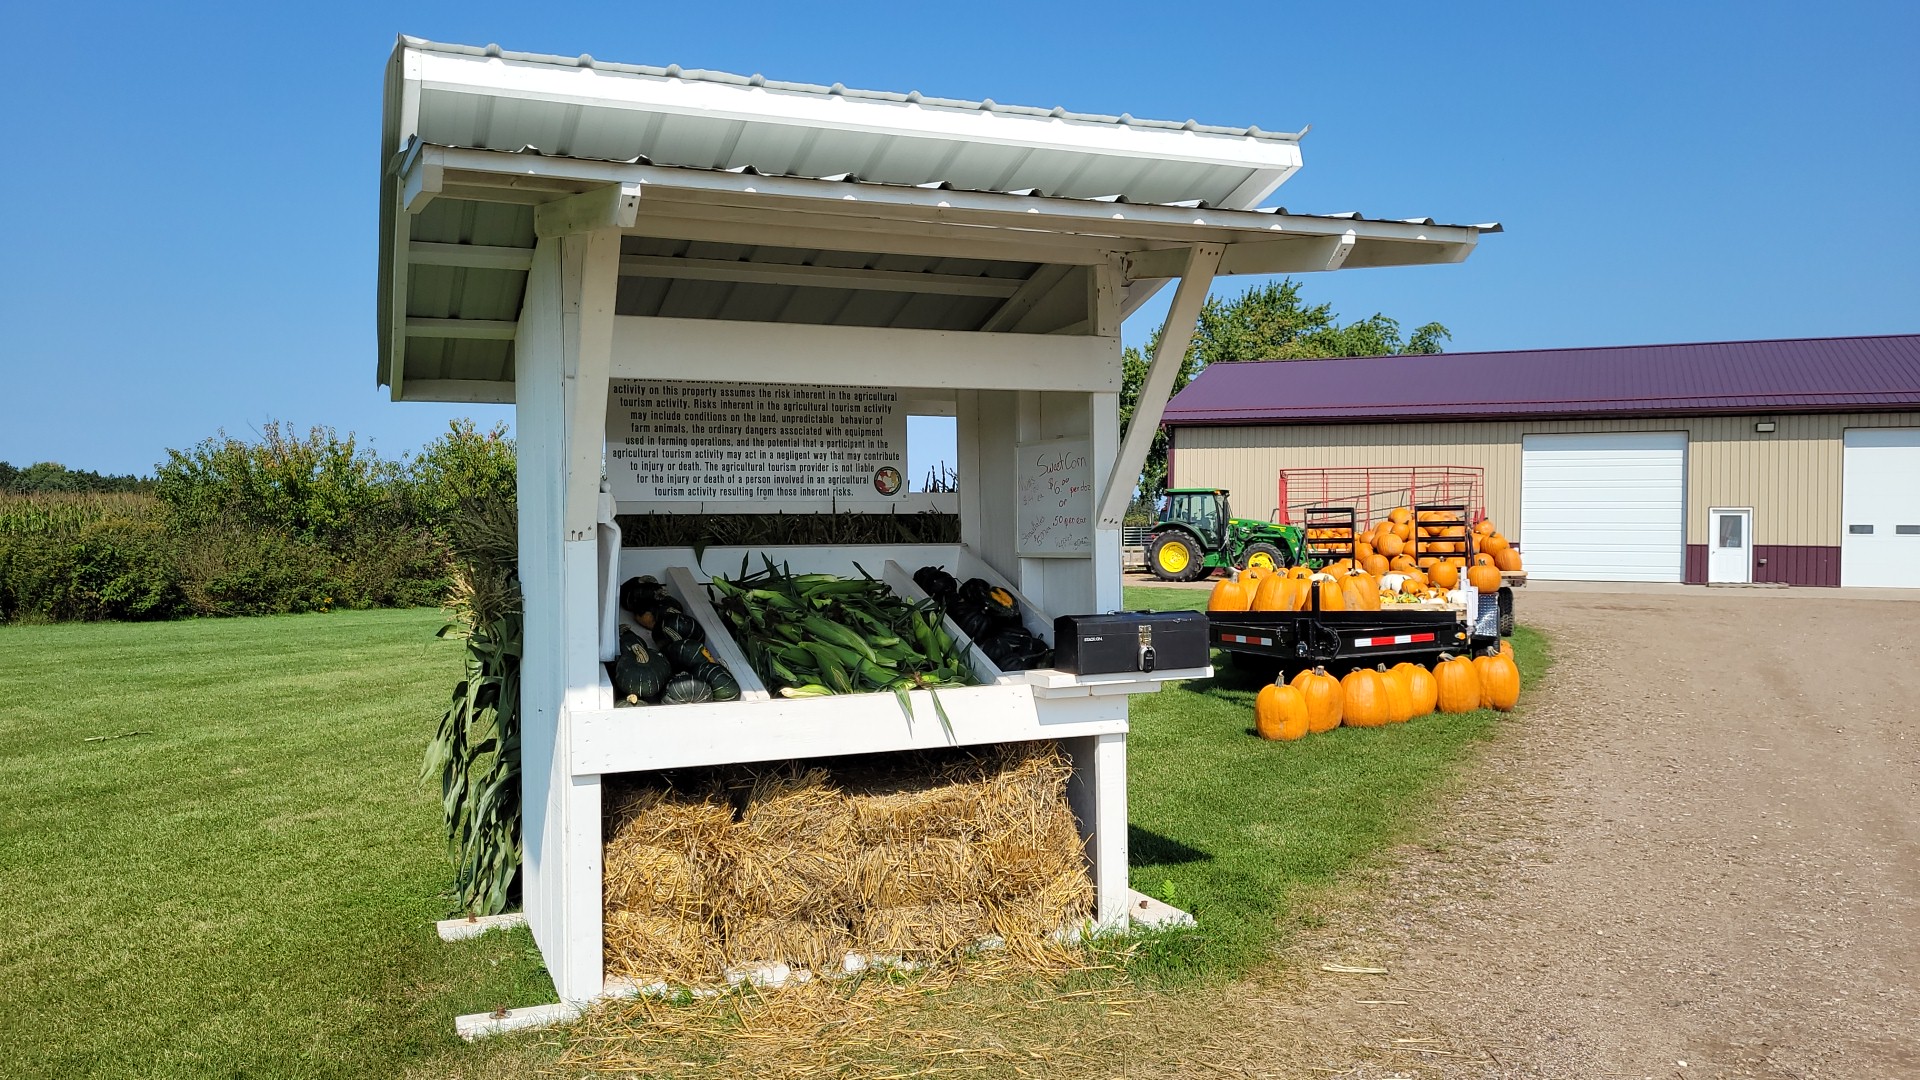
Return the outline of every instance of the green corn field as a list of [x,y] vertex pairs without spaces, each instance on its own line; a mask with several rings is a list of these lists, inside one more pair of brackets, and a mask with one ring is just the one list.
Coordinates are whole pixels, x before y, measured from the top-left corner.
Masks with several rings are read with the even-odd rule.
[[160,505],[152,496],[138,493],[36,493],[32,494],[0,494],[0,536],[65,536],[81,531],[87,526],[108,519],[135,520],[157,515]]

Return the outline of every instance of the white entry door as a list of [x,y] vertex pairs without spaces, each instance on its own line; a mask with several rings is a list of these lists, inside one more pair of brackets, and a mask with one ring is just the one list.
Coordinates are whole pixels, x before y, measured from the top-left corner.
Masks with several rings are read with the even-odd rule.
[[1751,535],[1752,513],[1750,509],[1710,508],[1709,513],[1709,541],[1707,579],[1709,583],[1750,583],[1752,579],[1752,544]]
[[1523,448],[1520,549],[1530,576],[1544,579],[1680,582],[1683,578],[1685,550],[1685,469],[1688,433],[1682,432],[1607,432],[1524,435]]
[[1920,428],[1847,429],[1843,436],[1843,502],[1841,584],[1847,586],[1884,586],[1920,588],[1920,479]]

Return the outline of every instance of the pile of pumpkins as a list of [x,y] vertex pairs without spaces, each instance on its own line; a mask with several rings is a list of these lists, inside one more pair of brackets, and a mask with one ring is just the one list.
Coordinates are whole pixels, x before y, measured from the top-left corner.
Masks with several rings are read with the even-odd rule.
[[[1445,598],[1464,581],[1485,593],[1499,590],[1502,571],[1524,568],[1519,555],[1488,518],[1471,525],[1474,541],[1470,546],[1462,524],[1433,524],[1439,513],[1397,508],[1353,542],[1354,557],[1330,563],[1315,572],[1302,565],[1280,570],[1252,566],[1216,583],[1208,602],[1209,610],[1287,611],[1308,609],[1317,590],[1321,610],[1379,610],[1382,604]],[[1347,540],[1345,528],[1308,530],[1309,540]],[[1415,529],[1420,531],[1417,557],[1413,554]],[[1469,559],[1468,547],[1477,549]]]
[[1486,707],[1505,712],[1513,708],[1520,694],[1520,676],[1508,643],[1475,658],[1443,654],[1433,670],[1405,661],[1392,667],[1358,668],[1338,680],[1321,667],[1301,671],[1290,683],[1276,682],[1261,689],[1255,701],[1255,730],[1264,739],[1290,741],[1338,727],[1375,727],[1404,722],[1435,713],[1458,714]]

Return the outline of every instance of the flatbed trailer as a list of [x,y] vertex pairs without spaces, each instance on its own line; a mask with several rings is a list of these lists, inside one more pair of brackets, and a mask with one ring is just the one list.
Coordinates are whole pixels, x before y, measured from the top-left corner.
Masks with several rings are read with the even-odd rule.
[[1442,653],[1468,653],[1497,645],[1503,633],[1511,633],[1510,596],[1506,606],[1489,596],[1481,604],[1488,610],[1471,627],[1461,612],[1446,608],[1384,606],[1378,611],[1331,611],[1314,608],[1300,611],[1208,611],[1211,646],[1232,653],[1236,662],[1272,666],[1291,672],[1320,665],[1341,672],[1352,668],[1409,661],[1431,666]]

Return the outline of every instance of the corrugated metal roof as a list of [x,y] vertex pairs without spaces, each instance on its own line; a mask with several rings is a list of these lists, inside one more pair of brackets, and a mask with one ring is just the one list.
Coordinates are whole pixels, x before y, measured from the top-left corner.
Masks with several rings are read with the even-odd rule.
[[1920,409],[1920,335],[1795,339],[1213,364],[1167,405],[1165,425],[1327,423],[1408,420],[1464,420],[1524,416],[1621,416]]

